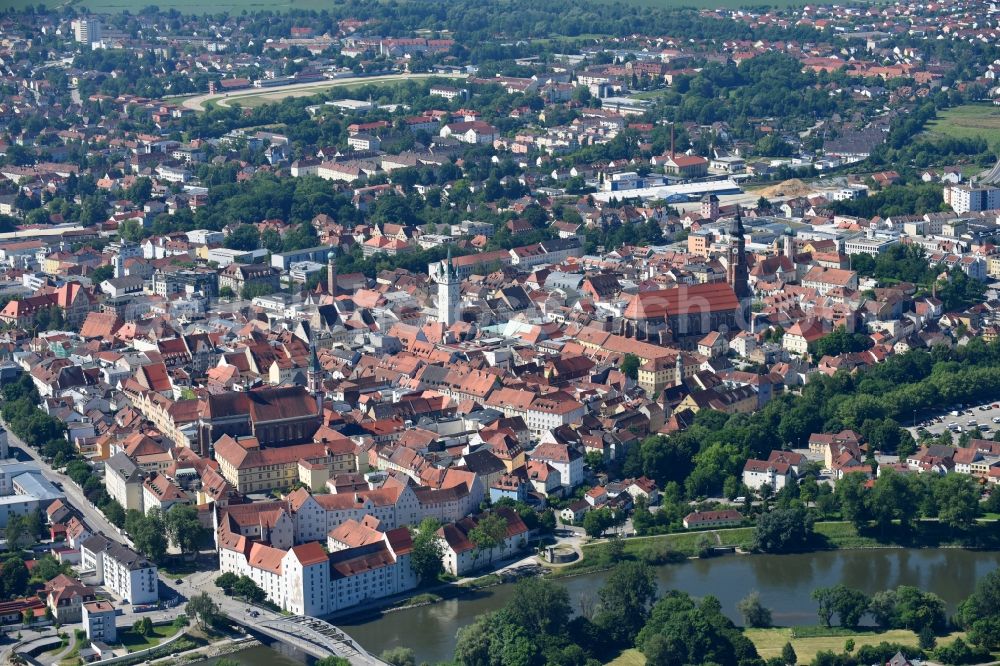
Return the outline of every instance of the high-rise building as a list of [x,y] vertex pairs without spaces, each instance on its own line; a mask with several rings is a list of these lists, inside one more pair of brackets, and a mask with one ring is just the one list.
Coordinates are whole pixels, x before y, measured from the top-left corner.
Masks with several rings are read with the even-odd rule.
[[99,20],[92,18],[75,19],[72,23],[75,37],[75,41],[79,43],[90,44],[101,40],[101,30],[102,26]]
[[454,268],[449,247],[447,261],[439,265],[432,277],[438,285],[438,299],[437,303],[438,313],[438,321],[449,327],[459,320],[459,309],[461,281]]
[[959,214],[971,212],[1000,209],[1000,187],[988,185],[966,184],[961,184],[945,188],[943,194],[945,203],[950,204],[953,210]]

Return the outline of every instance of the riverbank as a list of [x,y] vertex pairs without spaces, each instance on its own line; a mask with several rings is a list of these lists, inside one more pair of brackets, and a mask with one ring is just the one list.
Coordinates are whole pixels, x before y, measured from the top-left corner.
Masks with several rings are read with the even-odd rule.
[[[561,579],[596,573],[610,569],[620,560],[643,561],[655,567],[698,558],[706,538],[714,549],[750,554],[755,527],[740,527],[625,538],[621,540],[624,547],[619,560],[613,556],[610,540],[600,540],[581,546],[581,560],[570,564],[553,566],[536,557],[538,567],[518,568],[516,573],[504,568],[477,578],[445,583],[421,589],[414,594],[376,600],[362,608],[349,609],[330,617],[334,623],[371,621],[385,614],[461,599],[481,590],[514,582],[526,575],[542,575],[552,579]],[[997,526],[980,522],[978,527],[960,534],[936,521],[919,521],[911,532],[899,529],[884,535],[877,535],[874,529],[860,533],[852,523],[841,521],[816,523],[813,548],[796,554],[846,550],[930,548],[1000,549],[1000,535],[994,534]]]
[[[816,588],[842,583],[869,594],[907,584],[940,595],[950,614],[974,589],[977,581],[998,566],[997,553],[951,548],[901,548],[855,549],[842,548],[802,554],[738,556],[730,555],[701,559],[687,559],[654,567],[659,591],[676,590],[700,597],[711,595],[718,599],[724,614],[737,623],[742,622],[736,605],[752,591],[757,591],[764,606],[771,609],[774,623],[783,627],[814,627],[818,621],[816,602],[810,596]],[[415,649],[417,662],[437,663],[453,659],[456,632],[480,615],[498,610],[515,596],[515,586],[503,584],[467,591],[431,605],[337,621],[338,626],[375,654],[398,646]],[[568,590],[573,608],[592,605],[609,574],[604,571],[578,571],[577,575],[556,578]],[[636,545],[650,539],[635,539]]]
[[[974,527],[966,531],[958,531],[937,521],[918,521],[912,529],[905,529],[897,525],[884,534],[872,527],[860,531],[850,522],[832,521],[816,523],[812,548],[800,553],[810,553],[834,550],[859,550],[897,548],[964,548],[974,550],[1000,549],[1000,537],[994,521],[981,521]],[[656,565],[698,556],[706,537],[713,548],[734,549],[738,552],[749,552],[754,538],[753,526],[705,531],[677,533],[624,539],[621,558],[643,561]],[[558,578],[595,572],[611,567],[615,562],[610,542],[606,540],[582,545],[583,558],[578,562],[546,572],[547,576]]]

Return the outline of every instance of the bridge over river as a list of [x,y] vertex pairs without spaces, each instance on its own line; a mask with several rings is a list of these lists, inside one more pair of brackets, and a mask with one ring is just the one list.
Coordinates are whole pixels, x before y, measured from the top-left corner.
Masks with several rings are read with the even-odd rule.
[[248,623],[246,616],[241,614],[229,614],[232,619],[241,623],[246,623],[246,629],[251,632],[288,645],[318,659],[334,656],[345,658],[354,666],[386,666],[385,662],[370,654],[358,643],[342,630],[321,619],[305,616],[281,616],[268,613]]

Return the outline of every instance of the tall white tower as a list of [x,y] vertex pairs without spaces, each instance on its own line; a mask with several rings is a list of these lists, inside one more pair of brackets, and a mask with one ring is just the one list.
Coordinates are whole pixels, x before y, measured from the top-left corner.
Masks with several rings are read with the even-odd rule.
[[438,283],[438,298],[437,302],[438,314],[438,321],[448,327],[455,323],[459,320],[460,287],[461,282],[454,268],[449,247],[446,263],[439,264],[434,273],[431,277]]

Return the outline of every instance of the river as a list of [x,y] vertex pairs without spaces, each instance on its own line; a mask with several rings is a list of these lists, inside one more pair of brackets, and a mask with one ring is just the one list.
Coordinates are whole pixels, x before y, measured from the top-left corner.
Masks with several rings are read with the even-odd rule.
[[[774,624],[788,626],[817,624],[816,606],[810,595],[815,588],[842,583],[869,593],[904,585],[911,585],[940,595],[952,613],[959,602],[971,593],[978,579],[1000,564],[1000,553],[967,551],[955,549],[883,549],[831,551],[796,555],[727,556],[656,567],[660,590],[676,589],[698,596],[713,595],[720,599],[724,612],[737,621],[736,603],[753,589],[759,591],[763,604],[772,610]],[[457,630],[473,621],[477,615],[499,608],[512,596],[513,585],[503,585],[428,606],[384,614],[374,619],[335,622],[376,656],[387,647],[406,646],[415,650],[417,663],[434,663],[451,660]],[[600,572],[563,580],[575,605],[586,599],[594,599],[607,574]],[[259,656],[260,660],[245,661],[241,652],[239,662],[257,666],[285,666],[285,662]],[[269,651],[259,648],[261,656]]]

